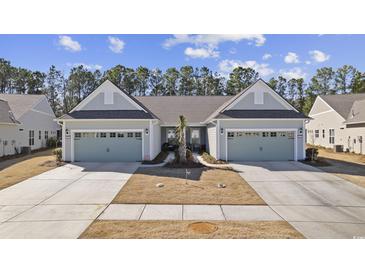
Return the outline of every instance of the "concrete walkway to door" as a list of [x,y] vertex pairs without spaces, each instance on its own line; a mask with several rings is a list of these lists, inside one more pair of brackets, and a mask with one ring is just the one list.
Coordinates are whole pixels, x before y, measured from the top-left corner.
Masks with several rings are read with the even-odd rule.
[[299,162],[246,162],[242,163],[231,163],[232,168],[240,172],[240,174],[256,191],[273,210],[285,220],[287,221],[307,238],[352,238],[365,237],[365,189],[344,180],[336,176]]
[[0,238],[77,238],[101,213],[105,209],[135,171],[141,165],[137,163],[76,163],[66,165],[41,174],[10,187],[0,191]]

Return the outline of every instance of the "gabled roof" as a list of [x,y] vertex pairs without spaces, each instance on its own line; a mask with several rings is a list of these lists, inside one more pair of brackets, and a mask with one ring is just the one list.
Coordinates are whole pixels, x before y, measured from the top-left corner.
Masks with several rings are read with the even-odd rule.
[[351,108],[346,121],[345,123],[364,123],[365,121],[365,100],[359,100],[354,102]]
[[14,116],[9,106],[8,102],[0,99],[0,124],[17,124],[21,123],[17,121]]
[[209,115],[213,113],[218,108],[223,104],[232,98],[232,96],[142,96],[140,97],[134,97],[139,101],[156,115],[161,120],[163,124],[176,124],[180,115],[184,115],[186,118],[188,123],[201,123],[207,119]]
[[320,95],[319,97],[322,99],[333,109],[345,119],[347,119],[350,113],[352,107],[355,101],[361,100],[365,100],[365,94],[343,94],[341,95]]
[[0,94],[0,99],[6,101],[7,101],[8,104],[11,110],[14,115],[15,119],[19,120],[20,117],[24,114],[30,110],[43,99],[45,98],[45,95],[34,95],[14,94]]
[[[243,95],[255,85],[259,82],[261,82],[265,84],[268,88],[273,91],[273,93],[280,97],[283,102],[290,108],[295,112],[300,112],[294,108],[287,100],[272,89],[264,80],[260,78],[249,86],[234,96],[223,104],[206,119],[205,122],[207,122],[212,119],[216,119],[218,118],[220,119],[227,116],[221,115],[229,106],[233,104]],[[241,117],[235,117],[238,118],[245,118],[244,115]],[[235,113],[238,114],[238,112]],[[258,113],[260,112],[255,112]]]

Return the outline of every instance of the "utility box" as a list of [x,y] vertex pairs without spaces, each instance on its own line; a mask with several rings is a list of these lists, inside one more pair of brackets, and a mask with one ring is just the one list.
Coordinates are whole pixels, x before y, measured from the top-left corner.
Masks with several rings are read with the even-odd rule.
[[343,152],[343,145],[335,145],[334,148],[334,152]]

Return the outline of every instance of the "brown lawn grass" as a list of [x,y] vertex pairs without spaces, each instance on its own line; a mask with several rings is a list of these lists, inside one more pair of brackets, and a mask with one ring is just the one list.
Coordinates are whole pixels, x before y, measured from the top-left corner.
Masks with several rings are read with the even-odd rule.
[[297,231],[288,223],[284,221],[253,221],[249,222],[245,221],[210,221],[206,224],[194,221],[96,221],[79,237],[86,239],[96,238],[109,239],[300,239],[305,237]]
[[325,163],[323,164],[311,164],[321,169],[326,172],[331,173],[355,184],[362,187],[365,187],[365,155],[361,155],[350,153],[340,153],[334,152],[328,149],[319,148],[318,151],[319,152],[318,157],[319,163]]
[[[175,168],[160,167],[158,168],[139,168],[117,195],[112,203],[131,203],[164,204],[208,204],[257,205],[265,203],[251,187],[236,171],[228,170],[205,168],[193,168],[188,170],[192,173],[189,176],[189,180],[185,181],[185,169]],[[227,188],[217,188],[219,183],[225,184]],[[155,187],[159,183],[164,184],[164,187]]]
[[51,148],[50,150],[46,150],[22,157],[21,157],[0,162],[0,189],[6,188],[22,181],[29,178],[55,168],[60,165],[57,164],[55,156],[52,154],[53,150]]

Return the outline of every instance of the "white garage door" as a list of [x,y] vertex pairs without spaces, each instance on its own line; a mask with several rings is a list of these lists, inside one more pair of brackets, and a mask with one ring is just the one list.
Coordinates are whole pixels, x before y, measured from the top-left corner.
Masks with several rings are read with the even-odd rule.
[[227,132],[227,156],[229,161],[281,161],[294,160],[294,132],[282,131],[249,132],[241,131],[237,132]]

